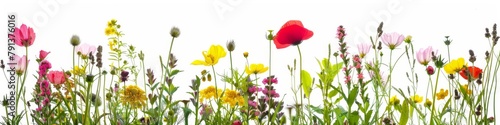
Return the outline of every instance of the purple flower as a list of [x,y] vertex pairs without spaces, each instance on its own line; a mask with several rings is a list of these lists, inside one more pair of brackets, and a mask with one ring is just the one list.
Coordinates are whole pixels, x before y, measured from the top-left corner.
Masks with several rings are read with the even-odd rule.
[[130,72],[123,70],[121,73],[121,78],[120,78],[122,82],[128,81],[127,80],[129,76],[128,77],[129,73]]

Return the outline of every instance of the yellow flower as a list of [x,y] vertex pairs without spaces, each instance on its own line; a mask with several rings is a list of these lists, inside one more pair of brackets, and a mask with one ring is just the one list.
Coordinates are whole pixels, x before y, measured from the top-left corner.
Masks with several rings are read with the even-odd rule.
[[224,49],[221,45],[212,45],[209,49],[208,51],[203,51],[202,53],[204,57],[204,60],[196,60],[191,63],[193,65],[197,65],[212,66],[218,63],[219,59],[226,56],[226,53]]
[[444,99],[447,95],[448,97],[448,90],[440,89],[440,92],[436,93],[436,96],[438,100]]
[[415,96],[411,96],[411,100],[416,103],[419,103],[423,101],[423,97],[418,95],[413,95]]
[[122,104],[128,104],[133,107],[130,108],[135,109],[142,108],[147,103],[145,102],[147,99],[146,94],[142,89],[135,85],[129,85],[125,87],[124,91],[121,92],[121,98]]
[[432,102],[428,99],[426,99],[426,101],[424,105],[428,107],[432,106]]
[[470,94],[468,95],[472,94],[472,90],[468,88],[468,84],[465,84],[461,85],[461,89],[462,88],[468,93],[466,94]]
[[458,72],[462,70],[462,68],[467,66],[467,64],[464,59],[465,58],[458,58],[458,59],[450,61],[450,62],[443,67],[446,73],[449,74],[453,74]]
[[105,30],[105,34],[106,36],[110,36],[116,34],[117,30],[113,27],[107,27]]
[[389,104],[392,105],[396,105],[400,103],[400,101],[395,95],[391,97],[389,101]]
[[268,69],[268,67],[266,67],[262,64],[251,64],[250,66],[246,66],[245,68],[245,72],[250,75],[253,74],[260,74],[266,72]]
[[85,75],[85,71],[86,67],[74,66],[73,70],[69,71],[74,75],[78,75],[81,76]]
[[224,91],[224,96],[222,98],[222,102],[226,104],[228,104],[232,107],[234,107],[236,105],[241,105],[239,106],[243,105],[244,101],[243,97],[240,94],[240,93],[234,90],[226,89],[225,93]]
[[217,98],[220,94],[221,96],[222,91],[221,89],[217,89],[217,92],[216,89],[214,86],[208,86],[208,87],[200,91],[200,101],[202,102],[206,99]]

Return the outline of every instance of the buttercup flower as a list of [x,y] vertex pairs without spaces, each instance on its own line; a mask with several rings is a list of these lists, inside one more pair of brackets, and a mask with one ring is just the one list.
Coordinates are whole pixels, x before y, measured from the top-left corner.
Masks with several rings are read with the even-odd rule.
[[372,45],[368,43],[360,43],[362,44],[358,44],[357,46],[359,54],[360,57],[363,58],[364,58],[364,57],[371,49]]
[[29,59],[27,62],[26,57],[24,54],[22,57],[17,56],[19,55],[14,55],[14,61],[13,59],[11,63],[9,63],[9,64],[11,68],[15,67],[15,70],[18,75],[23,74],[26,69],[26,67],[29,62]]
[[389,101],[389,104],[392,105],[396,105],[400,103],[400,101],[395,95],[391,97]]
[[197,65],[212,66],[218,63],[219,59],[225,57],[226,55],[226,53],[224,49],[221,45],[212,45],[209,49],[208,51],[203,51],[202,53],[204,57],[204,60],[196,60],[191,63],[193,65]]
[[266,72],[268,69],[268,67],[266,67],[262,64],[250,64],[250,66],[246,66],[245,68],[245,72],[250,75],[253,74],[260,74]]
[[145,105],[146,105],[146,102],[145,102],[147,98],[145,93],[142,89],[135,85],[127,85],[121,94],[122,105],[123,104],[128,104],[130,105],[132,109],[136,109],[141,108]]
[[416,103],[419,103],[423,101],[423,97],[418,95],[413,95],[415,96],[411,96],[411,100]]
[[33,28],[29,27],[24,24],[22,24],[20,28],[16,27],[14,30],[14,34],[13,36],[9,35],[10,40],[11,39],[14,39],[14,43],[19,46],[22,47],[28,47],[32,45],[33,44],[36,37],[36,35],[33,30]]
[[303,40],[307,40],[313,36],[313,32],[305,28],[304,27],[301,21],[297,20],[291,20],[287,22],[286,22],[277,33],[274,38],[273,40],[275,45],[277,49],[280,49],[285,48],[291,45],[299,45]]
[[392,32],[394,33],[388,33],[390,34],[384,33],[381,37],[382,42],[392,50],[394,49],[402,43],[405,38],[404,35],[402,35],[398,33]]
[[56,85],[65,83],[67,77],[65,73],[61,71],[50,71],[47,76],[47,77],[52,84],[56,84]]
[[439,100],[444,99],[447,95],[448,97],[448,93],[449,91],[448,90],[440,89],[441,90],[437,93],[436,94],[437,99]]
[[421,49],[417,51],[416,58],[417,56],[417,61],[421,64],[425,66],[429,65],[428,64],[432,59],[432,52],[434,52],[433,48],[431,47],[433,46],[428,46],[430,47],[424,48],[426,49],[422,48]]
[[88,43],[84,43],[76,47],[76,51],[80,53],[82,57],[82,58],[86,59],[89,55],[91,53],[95,53],[96,51],[96,47],[92,45],[86,44]]
[[[468,67],[467,68],[468,72],[470,75],[471,77],[472,75],[473,80],[478,79],[480,74],[482,73],[482,69],[479,68],[475,66],[470,66]],[[466,68],[462,69],[459,73],[462,77],[463,78],[467,80],[468,80],[468,74],[467,74],[465,69]]]
[[448,74],[452,74],[462,71],[462,70],[466,65],[467,67],[467,64],[464,59],[465,58],[458,58],[458,59],[450,61],[450,62],[443,67],[446,73]]

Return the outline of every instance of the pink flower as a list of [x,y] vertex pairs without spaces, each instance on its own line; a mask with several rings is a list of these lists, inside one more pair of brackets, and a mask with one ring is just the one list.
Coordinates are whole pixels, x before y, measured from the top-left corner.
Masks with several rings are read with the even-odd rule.
[[67,77],[65,73],[61,71],[51,71],[47,74],[49,75],[47,76],[49,80],[52,84],[57,84],[55,85],[62,84],[66,81],[66,79]]
[[50,96],[51,94],[50,88],[49,84],[47,80],[42,81],[39,85],[40,91],[40,96]]
[[398,33],[392,32],[394,33],[388,33],[390,34],[385,33],[381,36],[382,42],[392,50],[396,48],[398,46],[404,41],[405,37],[405,36]]
[[52,68],[51,65],[51,63],[49,61],[45,60],[43,60],[39,65],[39,73],[40,77],[45,77],[43,76],[47,75],[47,73],[48,69]]
[[33,44],[36,37],[36,36],[32,28],[27,26],[24,24],[22,24],[20,28],[16,27],[13,36],[9,35],[10,40],[11,39],[14,39],[14,43],[19,46],[22,47],[28,47],[32,45]]
[[[270,77],[272,78],[267,78],[263,79],[262,83],[265,84],[272,84],[272,83],[277,84],[278,81],[276,77],[272,76]],[[268,82],[270,81],[271,83]]]
[[88,57],[90,53],[95,53],[96,49],[96,47],[92,45],[86,44],[88,43],[83,43],[76,47],[76,51],[80,53],[83,58],[84,58]]
[[357,46],[359,54],[361,58],[364,58],[367,53],[369,53],[370,49],[371,51],[372,45],[368,43],[360,43],[362,44],[358,44]]
[[231,125],[242,125],[242,122],[240,120],[236,120],[232,122],[234,123]]
[[50,52],[44,51],[45,50],[40,50],[39,55],[39,60],[44,60],[46,57]]
[[432,47],[433,46],[428,46],[430,47],[423,49],[425,48],[420,48],[422,49],[418,50],[416,56],[419,63],[425,66],[427,66],[427,64],[431,61],[432,57],[432,52],[434,51]]
[[26,60],[26,56],[24,55],[21,57],[17,56],[19,55],[14,55],[14,60],[11,60],[11,64],[10,62],[9,64],[11,68],[15,68],[16,73],[19,75],[23,74],[26,68],[28,63],[29,63],[29,59],[27,62]]
[[258,87],[254,86],[252,86],[248,88],[248,92],[251,94],[253,94],[253,93],[261,91]]
[[335,36],[339,39],[343,39],[347,34],[345,33],[345,29],[341,24],[337,29],[337,34],[336,35],[338,36]]
[[256,102],[252,100],[248,100],[248,105],[253,107],[256,108],[257,108],[257,103]]

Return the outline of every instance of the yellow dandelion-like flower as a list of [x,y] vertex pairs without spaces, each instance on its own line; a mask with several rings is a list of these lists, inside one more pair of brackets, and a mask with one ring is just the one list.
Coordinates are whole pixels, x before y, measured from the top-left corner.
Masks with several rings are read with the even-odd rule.
[[82,66],[83,67],[78,66],[74,66],[73,70],[69,71],[74,75],[82,76],[85,75],[85,71],[86,67]]
[[436,96],[438,100],[444,99],[447,95],[448,96],[449,91],[448,90],[440,89],[440,92],[436,93]]
[[215,86],[208,86],[208,87],[200,91],[200,101],[202,102],[206,99],[216,98],[222,94],[222,90],[221,89],[217,89],[217,92]]
[[458,59],[450,61],[450,62],[443,67],[446,73],[449,74],[453,74],[461,71],[462,69],[463,68],[467,66],[467,64],[464,59],[465,58],[458,58]]
[[462,88],[468,93],[466,94],[470,94],[468,95],[472,94],[472,90],[468,88],[468,84],[465,84],[461,85],[461,89]]
[[411,96],[411,100],[416,103],[419,103],[423,101],[423,97],[418,95],[413,95],[415,96]]
[[136,109],[141,108],[145,105],[146,105],[146,101],[147,99],[146,94],[142,89],[135,85],[129,85],[125,87],[125,88],[121,93],[121,98],[122,104],[128,104],[130,105],[132,109]]
[[236,105],[241,105],[239,106],[243,105],[244,101],[243,97],[240,94],[240,93],[234,90],[226,89],[225,93],[224,91],[224,96],[222,98],[222,102],[226,104],[228,104],[232,107],[234,107]]
[[389,101],[389,104],[392,105],[396,105],[400,103],[400,101],[395,95],[391,97]]

